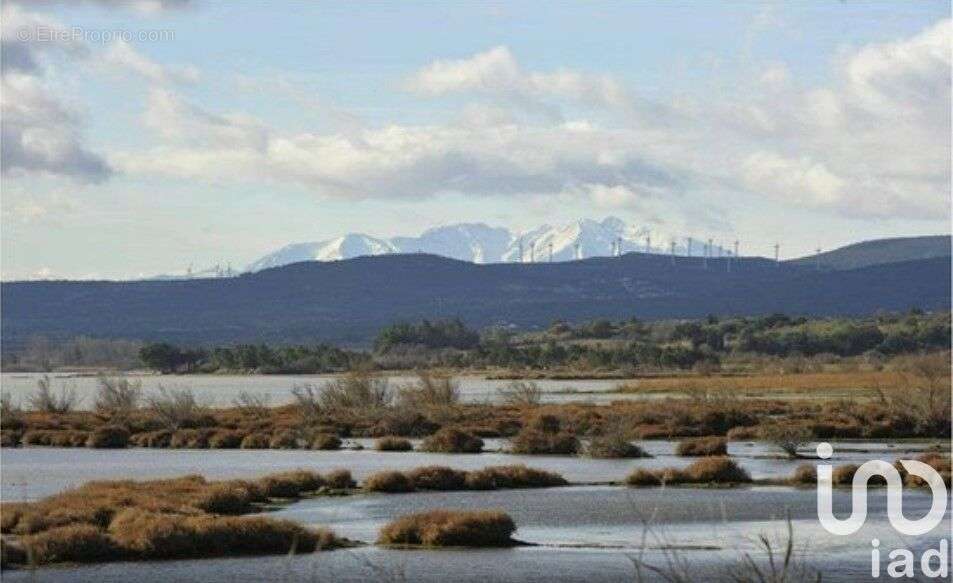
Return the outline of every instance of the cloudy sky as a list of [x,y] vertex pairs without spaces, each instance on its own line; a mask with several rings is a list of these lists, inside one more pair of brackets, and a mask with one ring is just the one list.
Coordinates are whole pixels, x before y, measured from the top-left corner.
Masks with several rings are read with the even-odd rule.
[[747,253],[768,255],[777,239],[788,257],[863,239],[950,232],[950,2],[830,2],[437,3],[189,2],[185,0],[5,1],[2,10],[2,276],[5,280],[44,277],[133,277],[229,262],[238,267],[288,242],[320,240],[355,231],[380,236],[411,234],[448,222],[482,222],[516,229],[610,214],[666,232],[741,240]]

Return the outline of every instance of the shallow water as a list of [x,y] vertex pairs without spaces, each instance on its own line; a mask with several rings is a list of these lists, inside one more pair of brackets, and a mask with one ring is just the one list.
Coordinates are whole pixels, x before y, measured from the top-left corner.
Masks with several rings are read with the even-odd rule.
[[[213,479],[256,476],[286,469],[305,468],[324,471],[336,468],[348,468],[359,480],[374,472],[392,469],[402,470],[427,465],[444,465],[460,469],[477,469],[492,465],[523,463],[529,466],[559,473],[572,483],[594,483],[619,482],[636,467],[656,468],[686,466],[696,459],[674,456],[676,441],[645,441],[640,443],[654,458],[610,460],[571,456],[543,456],[513,455],[497,452],[477,454],[439,454],[420,452],[378,452],[370,449],[373,439],[350,440],[365,445],[369,449],[329,451],[292,450],[201,450],[132,448],[119,450],[100,450],[81,448],[26,447],[0,449],[1,477],[0,496],[4,500],[37,499],[95,479],[144,479],[199,474]],[[766,444],[754,442],[731,442],[728,453],[756,479],[787,477],[805,460],[782,459]],[[836,444],[832,464],[857,463],[876,458],[891,461],[902,456],[910,457],[930,446],[932,442],[845,442]],[[485,441],[488,449],[505,448],[506,440],[490,439]]]
[[[347,536],[372,542],[380,525],[399,514],[434,508],[501,508],[509,512],[518,525],[517,538],[544,546],[507,549],[410,551],[368,547],[303,556],[136,563],[42,569],[35,574],[38,581],[142,582],[193,581],[232,583],[238,581],[418,581],[422,582],[555,581],[604,582],[637,580],[633,559],[661,568],[673,561],[696,581],[716,581],[725,568],[736,565],[741,553],[748,553],[762,565],[767,557],[755,539],[763,533],[778,550],[786,540],[787,516],[794,530],[795,559],[821,570],[824,581],[867,581],[870,571],[870,539],[878,537],[884,550],[903,546],[916,551],[937,546],[940,538],[949,535],[950,519],[928,535],[899,541],[885,519],[885,492],[871,490],[867,525],[852,537],[834,537],[821,530],[815,516],[813,490],[759,487],[722,490],[681,488],[659,489],[628,489],[620,487],[573,487],[547,490],[373,495],[303,500],[273,515],[328,526]],[[923,492],[906,492],[903,506],[909,517],[922,515],[930,503]],[[840,515],[848,511],[848,492],[835,493],[835,511]],[[4,581],[30,581],[31,573],[5,573]],[[660,580],[644,570],[645,580]]]
[[[190,389],[202,403],[211,406],[231,406],[234,399],[243,391],[266,395],[272,407],[292,402],[291,389],[297,385],[312,384],[320,387],[336,375],[207,375],[173,376],[131,374],[124,377],[141,382],[145,393],[149,394],[161,387],[176,389]],[[534,380],[543,392],[542,400],[549,403],[570,402],[606,402],[623,399],[656,399],[672,396],[663,392],[643,395],[606,393],[624,381],[588,379],[567,381],[557,380]],[[498,391],[513,381],[491,380],[474,376],[457,377],[463,402],[495,402],[499,400]],[[87,409],[92,408],[98,388],[98,380],[95,376],[56,373],[48,375],[53,379],[54,391],[62,387],[73,389],[81,401],[78,408]],[[41,373],[0,373],[0,388],[11,395],[15,403],[26,404],[37,387],[37,381],[45,375]],[[388,376],[392,388],[412,382],[416,379],[411,376]]]

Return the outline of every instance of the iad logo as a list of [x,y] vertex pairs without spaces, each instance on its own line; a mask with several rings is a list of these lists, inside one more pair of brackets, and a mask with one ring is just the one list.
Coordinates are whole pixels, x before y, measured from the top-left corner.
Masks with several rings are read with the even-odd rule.
[[[867,484],[872,477],[880,475],[887,483],[887,514],[891,524],[901,535],[914,536],[926,534],[938,526],[944,518],[947,504],[947,491],[942,478],[937,471],[925,463],[914,460],[899,460],[900,465],[909,473],[924,480],[932,491],[932,504],[928,514],[916,520],[907,520],[902,513],[903,495],[903,479],[895,466],[880,460],[873,460],[865,463],[858,468],[852,479],[852,508],[849,518],[839,519],[833,515],[833,465],[820,463],[817,468],[818,491],[817,506],[819,522],[830,533],[843,536],[854,534],[863,526],[867,516]],[[949,541],[942,538],[938,549],[928,549],[922,552],[920,559],[920,569],[925,577],[947,579],[949,563]],[[887,574],[894,578],[915,578],[915,554],[907,548],[890,550],[888,557],[891,561],[887,566]],[[871,556],[871,578],[880,578],[880,541],[873,538]],[[829,459],[833,453],[833,448],[828,442],[817,445],[817,453],[820,459]]]
[[[833,515],[832,504],[833,493],[832,464],[819,464],[817,468],[818,517],[823,527],[832,534],[846,536],[854,533],[862,527],[867,517],[867,483],[874,476],[881,476],[887,482],[887,512],[890,523],[899,533],[909,536],[918,536],[931,531],[939,525],[945,514],[947,502],[947,491],[942,478],[938,472],[925,463],[914,460],[901,460],[900,463],[909,474],[922,478],[931,488],[933,499],[930,511],[923,517],[916,520],[909,520],[904,517],[902,510],[903,481],[898,470],[892,465],[881,460],[872,460],[861,465],[853,476],[852,485],[852,510],[849,519],[838,519]],[[822,459],[829,459],[833,453],[833,448],[828,442],[817,445],[817,454]]]

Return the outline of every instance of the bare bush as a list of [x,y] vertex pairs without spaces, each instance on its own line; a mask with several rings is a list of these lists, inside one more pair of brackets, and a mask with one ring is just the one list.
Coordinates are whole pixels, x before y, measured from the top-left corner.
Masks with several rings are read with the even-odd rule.
[[112,416],[124,416],[136,410],[139,406],[142,393],[142,381],[131,381],[125,378],[112,378],[101,375],[98,380],[99,386],[95,403],[95,407],[98,412]]
[[759,438],[773,444],[780,449],[787,455],[792,458],[799,458],[798,450],[808,444],[813,438],[813,434],[810,429],[805,426],[800,424],[776,422],[760,426],[758,432]]
[[542,392],[537,383],[530,381],[513,381],[506,386],[498,389],[498,393],[502,402],[509,405],[520,406],[535,406],[539,405],[542,399]]
[[365,372],[352,372],[342,377],[326,383],[320,395],[320,404],[326,410],[363,409],[381,409],[390,405],[392,398],[390,387],[386,378],[377,377]]
[[37,381],[37,389],[29,399],[30,404],[32,409],[48,413],[60,414],[69,412],[74,410],[78,404],[80,400],[76,394],[74,388],[70,386],[61,386],[59,391],[55,392],[52,388],[52,379],[45,375]]
[[900,360],[898,367],[904,378],[906,388],[899,394],[891,394],[889,399],[895,407],[912,416],[919,432],[926,435],[936,436],[949,435],[951,421],[950,356],[949,352],[912,356]]
[[302,419],[302,423],[307,426],[317,424],[321,416],[322,412],[320,401],[320,391],[312,384],[295,385],[291,390],[298,412]]
[[[233,401],[233,405],[245,416],[257,419],[262,419],[268,417],[268,408],[270,401],[270,396],[264,393],[253,393],[249,391],[241,391]],[[295,393],[296,388],[293,388],[291,393]]]
[[459,383],[450,375],[438,374],[432,374],[426,371],[419,371],[417,375],[417,381],[412,384],[402,387],[399,393],[400,404],[412,407],[432,407],[451,406],[457,404],[460,399]]
[[162,423],[167,429],[178,429],[194,423],[195,419],[202,413],[202,407],[198,404],[192,391],[188,389],[174,390],[160,386],[157,394],[148,398],[149,409]]
[[0,425],[5,429],[18,429],[22,424],[22,420],[21,416],[22,412],[20,406],[14,402],[9,393],[0,393]]

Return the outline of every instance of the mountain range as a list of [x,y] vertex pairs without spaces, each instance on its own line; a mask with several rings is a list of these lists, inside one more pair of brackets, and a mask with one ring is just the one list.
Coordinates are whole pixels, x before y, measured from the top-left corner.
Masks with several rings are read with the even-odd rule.
[[[424,253],[481,264],[520,262],[521,252],[523,262],[563,261],[619,254],[617,244],[621,239],[621,252],[636,251],[652,253],[671,253],[670,238],[641,227],[632,226],[615,217],[608,217],[600,221],[584,219],[561,225],[544,225],[521,233],[500,227],[492,227],[482,223],[462,223],[432,228],[415,237],[379,238],[357,232],[328,240],[290,244],[266,255],[248,265],[246,271],[252,272],[302,261],[330,261],[398,253]],[[679,254],[688,255],[687,242],[678,240],[674,251]],[[715,245],[712,254],[730,254]],[[697,242],[694,252],[700,256],[703,243]]]
[[83,335],[98,337],[172,341],[186,345],[267,341],[285,343],[325,341],[354,346],[367,346],[380,328],[393,322],[458,317],[474,328],[498,325],[529,329],[545,326],[558,318],[572,323],[595,318],[691,318],[709,315],[756,315],[777,312],[812,316],[857,315],[911,309],[950,310],[950,239],[947,235],[926,242],[907,239],[869,242],[828,253],[824,262],[803,260],[781,262],[755,257],[702,258],[629,252],[619,257],[598,257],[562,262],[480,264],[418,253],[362,257],[330,262],[306,261],[231,277],[181,280],[101,281],[33,281],[0,283],[0,302],[3,350],[15,350],[35,334],[60,339]]

